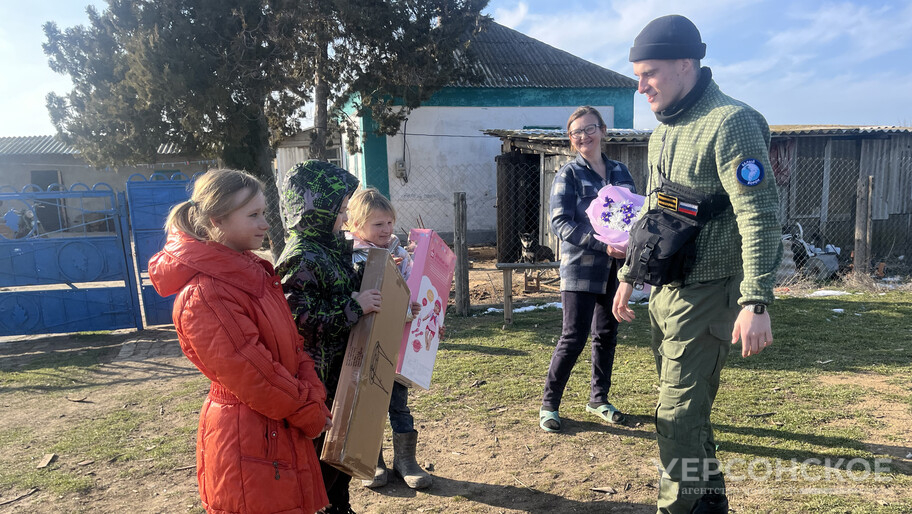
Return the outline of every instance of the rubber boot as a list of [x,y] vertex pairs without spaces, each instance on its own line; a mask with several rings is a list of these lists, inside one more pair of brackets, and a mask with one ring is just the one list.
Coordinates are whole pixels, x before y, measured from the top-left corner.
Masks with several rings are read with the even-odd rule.
[[382,450],[381,450],[375,470],[374,476],[372,480],[361,479],[361,484],[363,487],[372,488],[378,488],[387,485],[388,481],[388,471],[385,465],[383,458]]
[[431,485],[433,481],[433,477],[421,468],[416,461],[416,449],[418,432],[416,431],[405,433],[393,433],[394,458],[393,467],[396,475],[402,477],[408,486],[413,489],[422,489]]

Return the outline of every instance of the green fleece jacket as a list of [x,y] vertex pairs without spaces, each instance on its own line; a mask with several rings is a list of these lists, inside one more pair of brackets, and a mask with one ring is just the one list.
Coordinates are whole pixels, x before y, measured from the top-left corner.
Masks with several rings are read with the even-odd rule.
[[[660,167],[671,181],[711,194],[723,193],[729,196],[733,209],[709,221],[698,236],[696,262],[684,285],[733,276],[743,272],[739,303],[759,302],[772,303],[776,270],[782,257],[781,230],[777,217],[778,195],[769,156],[770,131],[764,117],[749,106],[722,93],[711,79],[701,98],[672,122],[660,124],[651,135],[648,148],[649,196],[643,211],[656,207],[656,196],[653,190],[658,183],[658,171]],[[619,279],[633,282],[628,276],[629,268],[625,266],[619,272]]]

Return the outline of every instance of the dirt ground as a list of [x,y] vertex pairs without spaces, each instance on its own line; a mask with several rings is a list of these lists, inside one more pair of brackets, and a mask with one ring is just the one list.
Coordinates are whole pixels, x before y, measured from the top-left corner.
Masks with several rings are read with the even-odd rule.
[[[642,469],[642,476],[619,482],[594,473],[590,467],[573,465],[579,455],[552,453],[556,439],[532,426],[514,427],[489,426],[462,419],[447,419],[441,422],[420,424],[419,462],[431,468],[436,478],[433,487],[417,493],[394,477],[385,488],[374,491],[352,485],[352,505],[358,512],[653,512],[653,470]],[[36,356],[48,351],[74,355],[94,349],[104,350],[106,363],[90,378],[77,381],[66,393],[37,401],[35,391],[5,387],[0,396],[0,434],[29,427],[30,442],[0,457],[0,461],[31,461],[36,463],[54,442],[55,424],[74,424],[121,409],[161,409],[161,424],[140,427],[129,435],[137,444],[195,421],[198,412],[181,413],[144,402],[122,404],[134,392],[145,398],[159,398],[191,381],[198,383],[201,404],[207,388],[196,369],[180,353],[173,329],[150,329],[140,332],[122,332],[95,338],[71,336],[28,337],[0,343],[0,370],[14,370],[25,366]],[[0,513],[68,512],[142,512],[153,513],[200,512],[192,452],[187,453],[188,462],[170,469],[152,471],[155,459],[99,462],[89,462],[81,455],[59,455],[55,468],[90,477],[94,485],[87,494],[56,496],[46,490],[28,491],[0,483]],[[595,423],[580,423],[579,434],[617,440],[628,432],[638,438],[650,438],[651,429],[622,427],[608,429]],[[589,491],[589,487],[610,486],[619,492],[611,495]],[[383,447],[388,460],[392,457],[389,433]],[[564,493],[567,482],[579,487]],[[581,468],[568,474],[561,470]]]
[[[473,307],[486,305],[502,308],[504,299],[504,286],[503,271],[496,269],[496,247],[470,247],[468,251],[469,267],[469,282],[470,300]],[[513,271],[512,276],[513,302],[534,301],[552,301],[558,299],[560,295],[559,284],[559,274],[557,269],[547,269],[536,271]]]
[[[654,447],[654,434],[650,421],[632,416],[627,426],[609,426],[586,419],[572,419],[559,439],[538,429],[534,424],[484,423],[458,417],[420,423],[419,461],[436,476],[432,488],[415,492],[393,477],[389,485],[376,491],[363,488],[356,483],[351,488],[354,511],[361,513],[465,512],[654,513],[656,471],[649,463],[633,464],[624,454],[643,454],[643,446]],[[180,352],[173,329],[159,328],[94,337],[78,336],[31,337],[0,341],[0,370],[9,371],[22,368],[37,356],[51,352],[74,356],[91,350],[102,350],[105,363],[91,377],[77,379],[65,392],[38,398],[31,388],[0,388],[0,436],[27,427],[30,432],[29,444],[7,448],[0,465],[24,461],[37,462],[54,442],[55,426],[101,417],[119,409],[160,411],[161,421],[143,426],[129,434],[136,447],[143,448],[154,437],[194,424],[198,412],[179,412],[158,404],[158,399],[189,384],[202,402],[208,385]],[[0,483],[0,513],[96,513],[131,512],[154,513],[202,512],[198,499],[192,450],[186,451],[186,461],[162,471],[152,458],[93,462],[80,455],[61,454],[52,468],[90,477],[94,487],[86,494],[57,496],[47,490],[22,490]],[[887,453],[900,462],[908,462],[907,448],[895,439],[908,440],[910,418],[904,409],[879,403],[872,411],[884,413],[890,422],[876,430],[867,442],[877,454]],[[897,387],[882,377],[870,377],[865,387],[891,392]],[[858,375],[838,374],[821,379],[827,385],[858,382]],[[900,501],[908,492],[887,488],[880,491],[882,503]],[[768,512],[751,498],[751,506],[738,512]],[[387,463],[392,458],[389,432],[383,445]],[[188,447],[192,448],[193,434],[186,434]],[[123,400],[134,394],[145,401]]]
[[[359,513],[465,512],[654,513],[656,470],[650,463],[625,456],[653,453],[655,434],[649,420],[633,417],[626,426],[608,426],[580,416],[570,421],[559,439],[538,429],[535,424],[481,423],[456,416],[439,421],[420,423],[419,461],[435,475],[434,486],[416,493],[398,479],[375,491],[352,485],[352,507]],[[143,426],[129,434],[139,448],[146,447],[144,441],[195,423],[198,412],[180,412],[154,402],[125,402],[132,394],[146,398],[162,397],[188,384],[196,390],[201,405],[209,384],[181,353],[171,328],[151,328],[140,332],[124,331],[102,337],[64,336],[0,338],[0,370],[17,370],[39,355],[51,352],[74,355],[93,350],[103,350],[105,363],[91,377],[74,381],[72,389],[38,400],[30,388],[0,387],[0,436],[29,427],[29,442],[0,456],[0,463],[31,461],[36,463],[54,442],[55,425],[102,417],[121,408],[159,412],[162,422]],[[92,478],[93,486],[86,494],[57,496],[47,490],[22,490],[0,482],[0,513],[73,512],[135,512],[152,513],[201,512],[192,451],[186,453],[188,460],[163,471],[152,458],[90,462],[81,455],[59,455],[54,468]],[[493,250],[472,249],[470,255],[475,271],[469,272],[473,305],[503,306],[502,272],[494,270]],[[897,444],[891,434],[909,438],[910,417],[901,415],[869,442],[875,447],[901,460],[904,446]],[[557,283],[543,284],[544,292],[524,293],[521,272],[514,275],[514,301],[555,299]],[[387,463],[392,458],[389,432],[383,445]],[[851,375],[827,379],[852,381]],[[878,382],[871,387],[892,387],[888,383]],[[192,433],[187,435],[189,447],[193,446]]]
[[[52,352],[67,355],[76,355],[92,350],[103,350],[106,361],[90,379],[75,381],[65,395],[53,395],[38,402],[34,391],[3,387],[0,397],[0,434],[29,427],[31,442],[2,457],[5,461],[38,461],[54,443],[55,424],[66,423],[73,425],[85,420],[99,417],[118,409],[154,408],[149,405],[124,404],[122,399],[134,392],[144,395],[151,390],[163,395],[183,381],[190,380],[201,375],[181,353],[174,331],[169,329],[148,329],[141,332],[123,331],[95,338],[70,336],[21,337],[18,341],[5,341],[0,344],[0,370],[14,371],[27,365],[36,356]],[[153,461],[123,463],[113,462],[89,462],[81,455],[59,455],[56,466],[71,472],[91,477],[95,486],[88,494],[57,497],[46,491],[39,490],[19,500],[10,501],[28,492],[0,484],[0,503],[12,501],[0,507],[0,512],[21,513],[48,512],[184,512],[198,504],[194,468],[146,476],[139,482],[128,477],[135,468],[152,467]],[[132,435],[135,439],[152,438],[158,430],[170,430],[175,426],[186,422],[187,417],[178,413],[162,412],[162,425],[154,430],[142,430]]]

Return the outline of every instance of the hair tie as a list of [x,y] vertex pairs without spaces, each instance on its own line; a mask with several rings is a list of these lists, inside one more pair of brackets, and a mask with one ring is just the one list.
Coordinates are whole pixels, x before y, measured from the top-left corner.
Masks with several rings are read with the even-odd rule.
[[186,201],[190,207],[196,207],[197,205],[198,204],[191,199]]

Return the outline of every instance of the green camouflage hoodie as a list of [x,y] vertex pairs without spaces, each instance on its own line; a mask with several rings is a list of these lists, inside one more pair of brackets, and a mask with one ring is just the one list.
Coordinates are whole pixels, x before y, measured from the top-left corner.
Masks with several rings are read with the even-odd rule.
[[344,199],[358,188],[358,180],[345,170],[329,163],[317,161],[307,161],[296,165],[287,174],[280,194],[284,214],[289,233],[284,250],[277,263],[276,270],[282,277],[283,289],[299,331],[305,340],[305,349],[314,360],[317,372],[326,387],[329,399],[334,396],[351,327],[364,312],[351,295],[359,290],[360,279],[352,264],[351,246],[342,233],[333,233],[333,228]]

